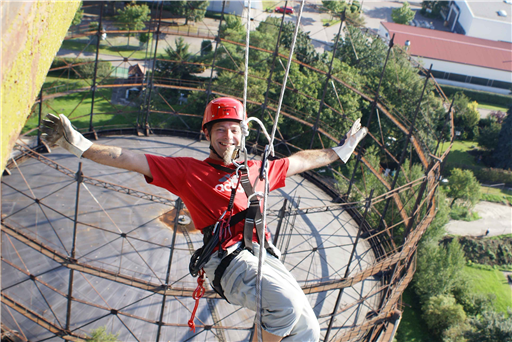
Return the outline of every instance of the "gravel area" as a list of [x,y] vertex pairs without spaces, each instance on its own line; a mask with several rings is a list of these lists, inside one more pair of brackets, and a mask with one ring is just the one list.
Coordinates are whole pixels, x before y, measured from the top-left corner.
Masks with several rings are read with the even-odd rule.
[[447,225],[447,231],[452,234],[464,236],[483,236],[488,228],[490,232],[489,235],[493,236],[512,233],[512,207],[500,204],[483,201],[474,206],[476,211],[480,215],[481,219],[469,222],[451,220]]

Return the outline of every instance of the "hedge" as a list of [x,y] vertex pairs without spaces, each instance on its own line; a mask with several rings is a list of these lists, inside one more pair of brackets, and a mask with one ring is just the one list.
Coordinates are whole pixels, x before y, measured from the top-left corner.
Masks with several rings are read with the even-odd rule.
[[[94,74],[94,67],[95,65],[94,60],[90,59],[66,58],[56,57],[52,63],[51,68],[61,67],[70,64],[88,63],[73,67],[71,70],[77,78],[92,78]],[[110,73],[112,69],[112,65],[111,62],[105,61],[98,61],[97,77],[107,77]]]
[[474,173],[475,177],[482,183],[493,184],[500,183],[504,183],[508,185],[508,186],[512,186],[512,171],[505,170],[501,169],[491,168],[487,168],[471,165],[462,164],[456,163],[450,163],[445,166],[443,170],[443,175],[447,177],[449,176],[452,169],[454,168],[458,168],[470,170]]
[[448,98],[453,95],[457,92],[462,92],[470,99],[479,103],[485,103],[503,106],[503,107],[507,107],[512,106],[512,96],[493,93],[482,91],[473,90],[459,87],[444,85],[440,85],[443,91]]

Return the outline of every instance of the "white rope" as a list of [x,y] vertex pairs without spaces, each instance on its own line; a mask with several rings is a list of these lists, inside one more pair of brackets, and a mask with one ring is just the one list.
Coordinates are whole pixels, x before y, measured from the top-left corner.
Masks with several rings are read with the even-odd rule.
[[[268,155],[264,155],[264,159],[267,165],[262,165],[265,175],[264,201],[263,204],[263,231],[261,235],[260,246],[258,260],[258,269],[256,287],[256,297],[257,301],[256,306],[256,320],[258,335],[258,342],[263,342],[262,335],[263,330],[261,322],[262,316],[262,297],[261,293],[262,275],[262,266],[264,262],[265,255],[264,250],[264,242],[266,235],[266,222],[267,202],[269,190],[268,173]],[[289,56],[286,70],[283,81],[277,110],[272,131],[271,137],[268,145],[273,147],[273,143],[278,122],[280,111],[288,77],[290,67],[292,60],[295,45],[305,0],[302,0],[298,14],[296,25]]]
[[[245,59],[244,80],[243,101],[243,105],[244,117],[246,116],[247,110],[247,99],[248,77],[249,51],[250,43],[250,24],[251,0],[248,0],[247,15],[247,25],[246,40]],[[242,119],[241,123],[242,133],[241,146],[240,144],[241,149],[245,149],[245,138],[249,133],[248,127],[246,122]]]

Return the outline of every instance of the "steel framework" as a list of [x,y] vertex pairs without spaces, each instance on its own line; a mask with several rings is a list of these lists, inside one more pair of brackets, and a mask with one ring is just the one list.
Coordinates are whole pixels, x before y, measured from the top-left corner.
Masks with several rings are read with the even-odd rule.
[[[332,196],[333,203],[324,206],[304,207],[285,201],[280,209],[270,209],[268,215],[278,223],[274,243],[283,249],[283,259],[288,257],[294,221],[297,216],[324,213],[346,212],[358,224],[348,263],[341,274],[300,284],[307,295],[336,294],[335,303],[317,316],[325,325],[322,334],[323,341],[389,341],[396,321],[396,312],[401,309],[400,297],[414,274],[416,245],[435,216],[437,203],[435,197],[443,161],[450,150],[454,135],[452,108],[428,70],[418,70],[425,75],[423,88],[411,121],[391,109],[380,96],[382,82],[394,44],[391,38],[377,88],[370,91],[362,89],[332,73],[335,52],[326,71],[296,60],[292,62],[324,77],[321,96],[313,98],[291,84],[286,90],[319,103],[317,115],[313,119],[291,106],[283,106],[282,116],[303,126],[301,137],[310,136],[310,147],[340,142],[341,135],[322,120],[322,109],[327,108],[342,120],[350,120],[340,104],[325,102],[325,96],[331,83],[338,98],[337,89],[346,89],[372,104],[365,126],[375,127],[374,116],[393,125],[403,134],[403,146],[398,157],[386,145],[382,130],[371,132],[356,153],[357,157],[349,179],[333,167],[329,169],[332,176],[327,177],[318,172],[307,172],[303,176]],[[178,223],[178,216],[184,209],[180,201],[84,175],[80,167],[76,172],[39,153],[42,147],[38,131],[37,148],[18,145],[20,153],[7,167],[14,170],[22,160],[37,161],[57,171],[69,179],[61,189],[42,195],[12,186],[4,179],[3,188],[28,200],[26,206],[8,214],[2,214],[2,230],[4,243],[12,238],[55,262],[55,269],[63,267],[70,272],[66,291],[53,285],[44,276],[47,271],[30,270],[17,261],[2,257],[3,263],[18,272],[18,279],[7,286],[2,285],[2,306],[12,317],[11,310],[42,327],[55,336],[70,339],[85,339],[82,328],[93,322],[82,324],[72,315],[74,305],[84,305],[104,311],[106,316],[117,317],[129,333],[130,339],[141,340],[126,319],[132,319],[157,327],[156,340],[160,342],[162,327],[187,328],[185,321],[177,322],[164,318],[166,300],[172,297],[179,301],[191,298],[194,287],[188,283],[180,283],[171,277],[171,269],[176,261],[175,251],[194,251],[194,241]],[[110,76],[99,79],[97,73],[99,64],[110,60],[100,59],[100,36],[105,33],[112,37],[127,34],[118,30],[104,18],[104,5],[97,9],[99,24],[96,30],[70,31],[66,39],[86,39],[96,35],[95,59],[50,69],[51,72],[66,72],[88,63],[94,64],[94,73],[90,84],[60,91],[60,88],[48,87],[42,90],[38,102],[38,119],[41,120],[43,104],[51,109],[51,100],[77,94],[84,94],[75,109],[80,108],[85,98],[91,95],[88,129],[82,131],[91,138],[116,134],[170,135],[201,139],[198,121],[200,114],[186,112],[186,105],[178,109],[158,92],[167,89],[206,94],[206,104],[212,95],[229,96],[240,99],[240,90],[213,84],[215,71],[240,75],[240,71],[218,66],[216,62],[221,48],[229,55],[226,45],[244,47],[242,43],[223,38],[221,29],[224,16],[223,12],[216,32],[210,27],[204,30],[193,26],[171,26],[169,18],[165,18],[163,2],[152,4],[152,18],[147,29],[130,33],[151,33],[154,41],[146,46],[146,59],[135,59],[121,54],[123,63],[143,63],[147,70],[145,77],[137,82]],[[80,190],[88,185],[171,208],[175,211],[173,235],[170,244],[153,241],[143,241],[168,253],[164,274],[149,265],[144,254],[133,246],[136,237],[112,224],[118,230],[97,226],[80,220]],[[154,295],[161,295],[158,317],[151,318],[132,315],[129,307],[102,305],[79,297],[73,285],[76,272],[107,280]],[[76,252],[77,226],[101,230],[133,248],[147,266],[150,275],[130,273],[126,269],[99,266]],[[57,247],[46,242],[31,230],[16,222],[16,215],[33,204],[73,222],[72,236],[69,251],[48,217],[48,221],[61,245]],[[432,86],[445,104],[444,128],[450,126],[449,146],[440,152],[439,147],[446,135],[437,136],[437,144],[432,154],[423,138],[425,134],[416,127],[419,119],[431,124],[422,112],[421,106],[427,86]],[[212,64],[207,65],[186,60],[173,61],[159,57],[159,43],[167,43],[163,35],[214,40],[215,44]],[[276,110],[277,103],[269,97],[271,87],[282,85],[272,77],[278,61],[288,58],[279,52],[284,20],[283,14],[275,47],[272,51],[251,45],[250,50],[266,53],[271,60],[270,77],[263,79],[257,75],[248,75],[252,79],[266,80],[265,100],[249,97],[248,102],[261,113],[261,118],[269,118],[268,113]],[[210,68],[210,77],[200,81],[155,77],[155,69],[158,61],[186,65],[194,65]],[[202,331],[212,331],[218,341],[226,340],[225,331],[251,331],[251,326],[225,326],[215,304],[219,297],[213,290],[206,290],[212,323],[196,325]],[[30,281],[35,285],[48,305],[51,314],[38,312],[25,302],[10,295],[10,290]],[[139,110],[134,110],[133,104],[117,105],[100,93],[99,89],[134,88],[142,89]],[[76,184],[74,215],[61,212],[43,199],[59,191],[67,191],[69,184]],[[365,155],[365,146],[375,145],[384,157],[394,161],[396,171],[391,181]],[[369,279],[379,279],[378,284],[359,298],[341,305],[345,290]],[[348,325],[341,321],[342,315],[364,303],[369,298],[376,298],[379,303],[368,311],[364,319],[356,319]],[[101,125],[95,118],[98,105],[107,102],[114,111],[102,115],[122,115],[128,121],[114,125]],[[353,267],[354,255],[360,243],[368,244],[374,257],[372,263],[357,270]],[[65,322],[60,321],[47,291],[40,290],[41,286],[66,299]],[[409,180],[404,167],[409,152],[422,167],[423,176]],[[278,129],[277,145],[282,147],[281,157],[301,149],[293,142],[298,136],[285,138]],[[150,119],[157,115],[180,119],[184,128],[176,129],[171,126],[158,127]],[[378,194],[366,187],[365,174],[374,176],[386,191]],[[247,141],[255,153],[262,151],[258,130],[256,139]],[[182,231],[187,247],[177,246],[176,237],[179,227]],[[22,327],[5,326],[5,331],[17,331],[20,338],[26,338]],[[333,48],[336,53],[344,20],[343,16]],[[167,108],[156,108],[151,104],[158,99],[164,101]],[[400,226],[404,231],[402,240],[398,241],[394,233]],[[362,177],[365,190],[355,184]],[[73,116],[73,112],[67,114],[75,121],[83,116]],[[328,247],[316,246],[309,253]],[[382,212],[377,209],[378,203],[384,204]],[[406,182],[398,182],[404,176]]]

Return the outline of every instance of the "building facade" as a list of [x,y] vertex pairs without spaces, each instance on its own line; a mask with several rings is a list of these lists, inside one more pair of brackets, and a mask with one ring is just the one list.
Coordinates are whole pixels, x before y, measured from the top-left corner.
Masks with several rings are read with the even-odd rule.
[[448,26],[452,32],[466,35],[472,37],[498,41],[512,42],[512,0],[477,2],[464,0],[462,1],[451,1],[448,14],[445,18]]
[[382,37],[389,39],[395,34],[395,44],[405,46],[408,40],[408,54],[427,69],[432,65],[432,74],[439,83],[504,94],[510,94],[512,89],[512,43],[496,41],[470,37],[455,33],[439,31],[387,22],[381,22],[379,33]]

